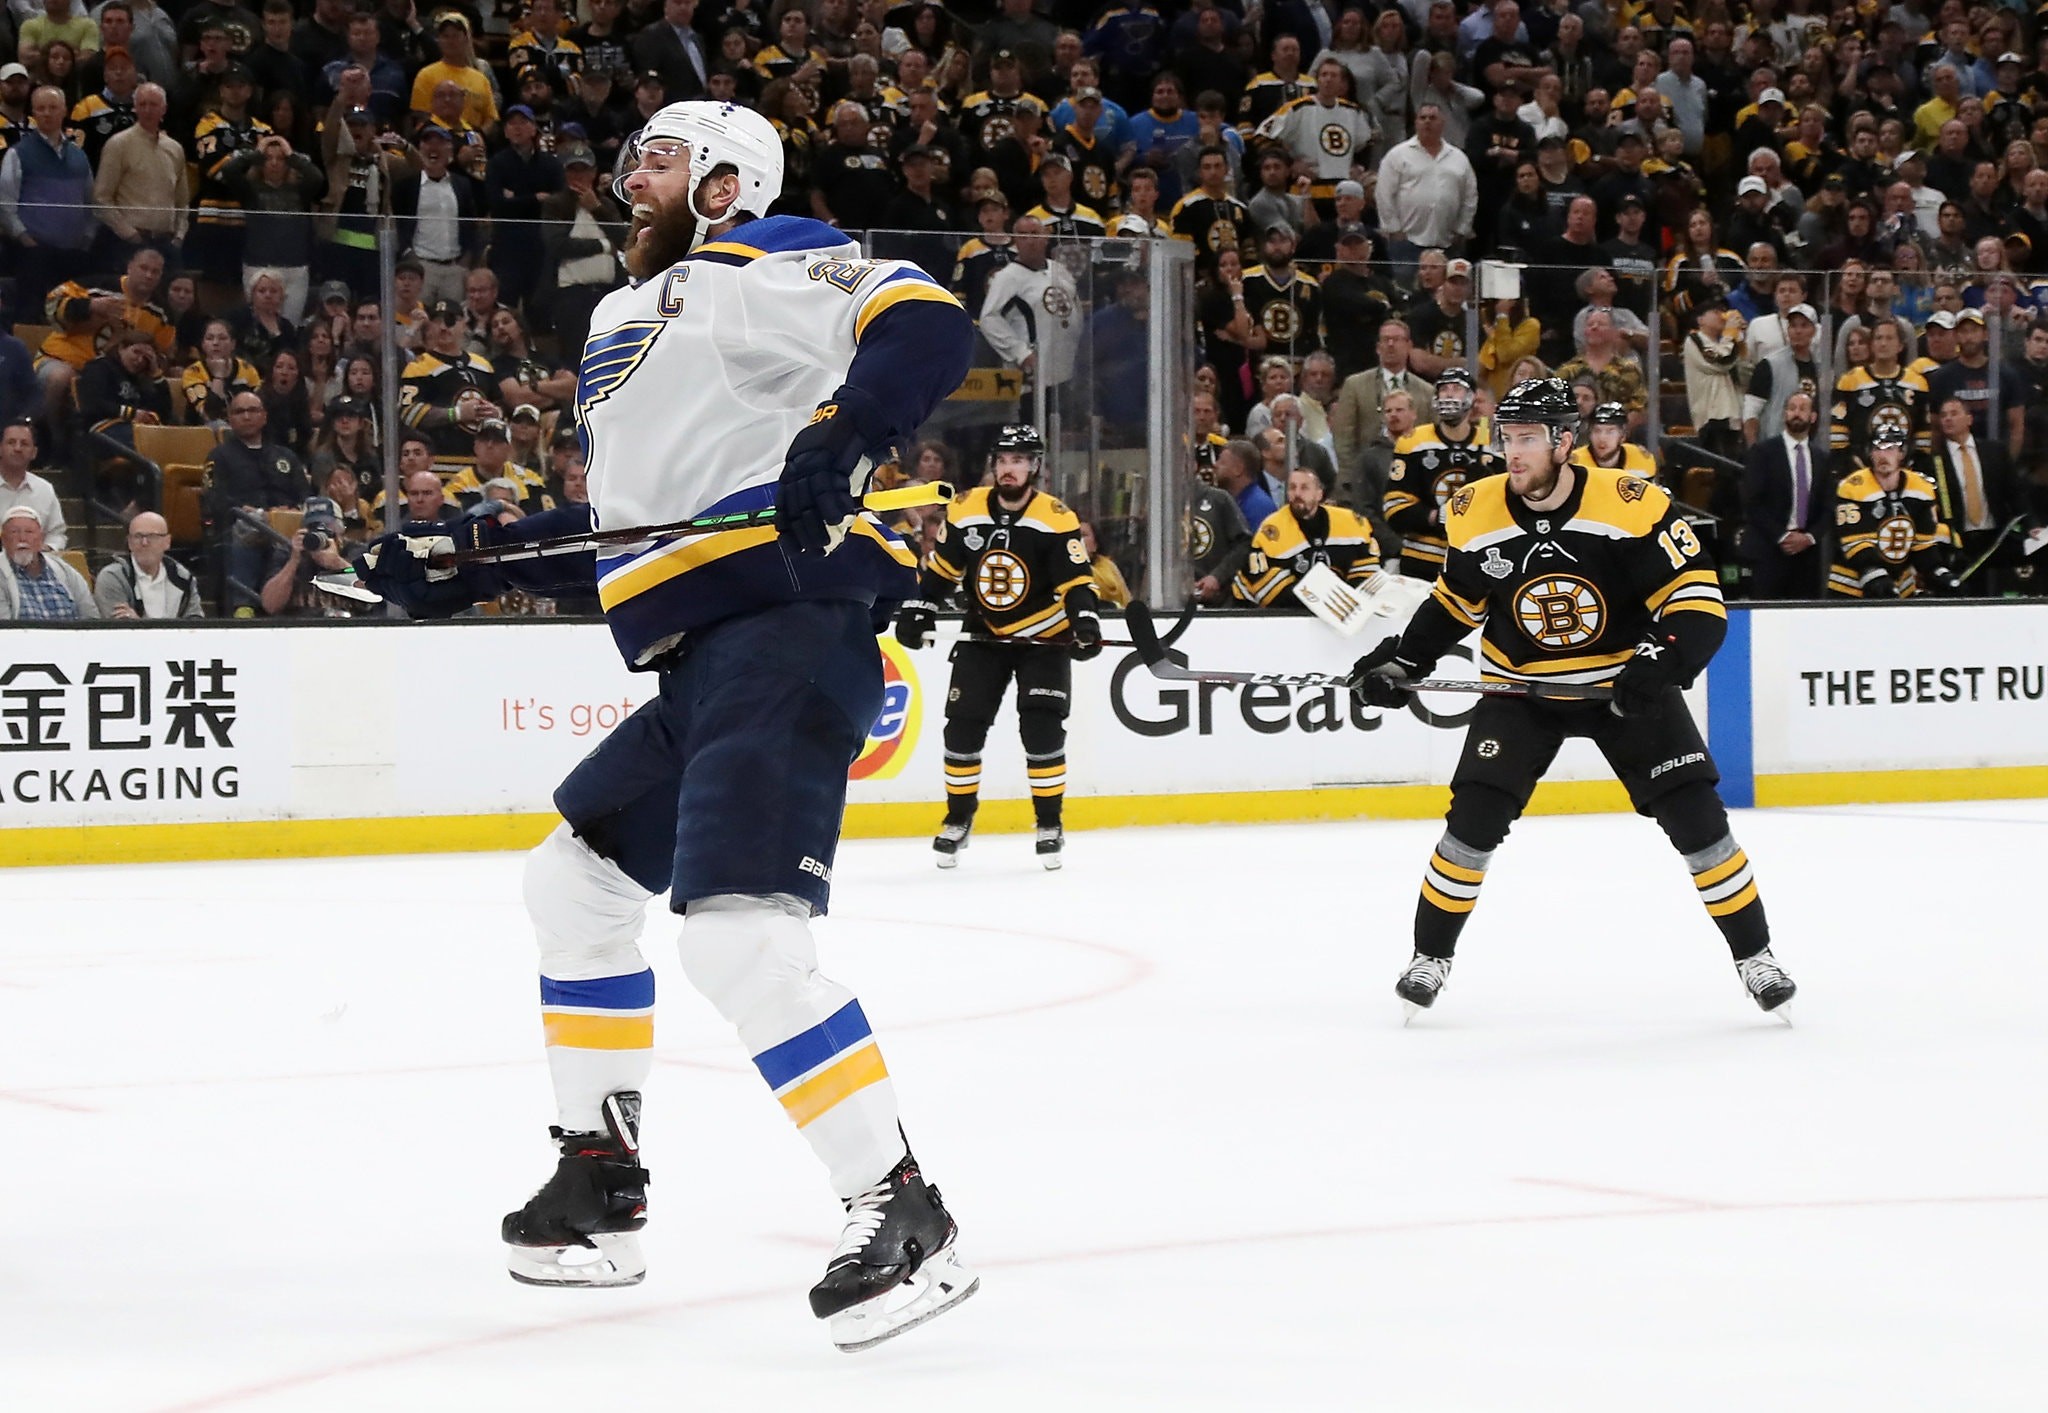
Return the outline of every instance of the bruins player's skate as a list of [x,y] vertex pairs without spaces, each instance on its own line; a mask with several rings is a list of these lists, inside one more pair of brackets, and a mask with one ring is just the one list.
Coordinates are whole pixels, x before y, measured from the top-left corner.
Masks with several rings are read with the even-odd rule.
[[1035,427],[1013,425],[1002,428],[989,455],[993,486],[971,490],[952,501],[935,551],[923,575],[919,599],[905,604],[897,617],[896,638],[909,649],[922,648],[936,628],[936,614],[956,590],[965,590],[966,631],[953,650],[944,739],[947,815],[933,845],[938,867],[953,868],[967,843],[978,808],[983,747],[1009,682],[1016,682],[1018,715],[1036,827],[1035,853],[1043,868],[1058,869],[1063,861],[1062,807],[1066,783],[1065,722],[1070,706],[1073,660],[1093,658],[1102,649],[1098,602],[1079,520],[1067,506],[1037,487],[1046,445]]
[[1492,683],[1611,685],[1610,701],[1565,701],[1496,694],[1478,701],[1454,777],[1446,828],[1426,867],[1416,914],[1414,956],[1395,987],[1411,1014],[1434,1004],[1447,980],[1459,935],[1477,901],[1489,863],[1567,736],[1587,736],[1615,770],[1637,811],[1656,819],[1687,864],[1702,904],[1723,935],[1745,989],[1762,1009],[1780,1014],[1796,988],[1770,953],[1768,925],[1747,857],[1731,834],[1711,758],[1680,694],[1722,643],[1727,618],[1713,566],[1668,494],[1637,474],[1573,461],[1580,421],[1572,390],[1558,379],[1530,379],[1514,385],[1496,412],[1507,471],[1465,484],[1446,501],[1444,565],[1435,587],[1400,638],[1387,638],[1352,669],[1351,688],[1366,703],[1395,710],[1408,700],[1402,684],[1426,678],[1444,652],[1478,628],[1484,678]]
[[501,1235],[507,1245],[509,1270],[515,1280],[530,1285],[588,1287],[639,1284],[647,1268],[635,1234],[645,1226],[647,1170],[639,1164],[638,1132],[641,1095],[624,1090],[605,1097],[602,1108],[604,1132],[568,1133],[558,1126],[549,1128],[562,1153],[556,1172],[524,1207],[504,1216]]

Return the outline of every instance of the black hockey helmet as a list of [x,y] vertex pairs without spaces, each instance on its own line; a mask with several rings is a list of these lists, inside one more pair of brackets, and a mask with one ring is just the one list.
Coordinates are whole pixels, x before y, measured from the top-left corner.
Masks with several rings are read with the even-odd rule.
[[[1463,366],[1448,366],[1435,378],[1434,385],[1437,395],[1433,402],[1435,417],[1440,422],[1450,423],[1463,420],[1469,414],[1477,393],[1477,381],[1470,369]],[[1463,389],[1463,395],[1446,398],[1442,391],[1453,387]]]
[[1626,427],[1628,420],[1628,411],[1622,403],[1610,401],[1597,404],[1589,420],[1590,425],[1597,426],[1605,425],[1609,426]]
[[1557,447],[1561,433],[1571,432],[1576,440],[1581,423],[1581,412],[1572,386],[1560,378],[1551,377],[1526,379],[1516,383],[1500,401],[1493,416],[1493,427],[1496,440],[1505,426],[1515,424],[1538,424],[1549,428],[1552,446]]
[[990,447],[988,458],[988,468],[993,474],[997,457],[1006,453],[1024,454],[1032,457],[1032,467],[1028,480],[1035,480],[1042,470],[1046,444],[1039,430],[1028,424],[1006,424],[1000,428]]
[[1909,446],[1909,438],[1905,429],[1895,424],[1886,423],[1873,428],[1870,437],[1870,447],[1874,450],[1880,447],[1889,447],[1903,450]]

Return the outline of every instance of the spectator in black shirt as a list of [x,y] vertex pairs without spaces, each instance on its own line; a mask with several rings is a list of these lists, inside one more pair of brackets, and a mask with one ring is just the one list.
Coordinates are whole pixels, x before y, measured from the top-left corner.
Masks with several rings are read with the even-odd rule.
[[1540,254],[1540,267],[1530,271],[1527,293],[1530,307],[1543,331],[1540,356],[1554,367],[1573,356],[1572,326],[1580,303],[1575,284],[1580,271],[1601,261],[1596,236],[1597,208],[1595,198],[1581,195],[1570,203],[1563,232]]
[[933,154],[930,148],[914,145],[904,151],[900,160],[904,187],[890,202],[880,223],[889,230],[946,233],[935,239],[893,236],[878,246],[877,253],[910,260],[942,284],[948,281],[955,262],[955,252],[960,242],[950,234],[958,225],[958,214],[952,202],[933,187]]
[[833,139],[816,156],[813,168],[813,186],[809,195],[814,216],[848,231],[863,231],[883,226],[882,218],[896,192],[896,181],[883,154],[868,145],[870,123],[867,115],[857,103],[841,102],[833,112]]
[[[1617,141],[1614,156],[1614,169],[1594,186],[1592,195],[1599,211],[1607,214],[1599,230],[1604,239],[1617,233],[1613,215],[1625,197],[1633,196],[1641,200],[1647,213],[1651,208],[1655,195],[1651,183],[1641,170],[1649,149],[1642,134],[1632,128],[1623,131]],[[1659,228],[1646,220],[1643,238],[1654,244],[1659,240]]]
[[1543,196],[1540,170],[1534,158],[1524,158],[1515,167],[1513,192],[1503,204],[1496,228],[1496,249],[1507,259],[1526,259],[1539,256],[1555,237],[1555,231],[1549,220],[1548,205]]
[[1598,256],[1613,270],[1617,285],[1615,304],[1635,314],[1639,320],[1648,321],[1662,263],[1658,250],[1642,238],[1648,211],[1639,197],[1623,196],[1615,212],[1616,235],[1598,246]]
[[516,104],[506,111],[503,129],[508,145],[488,161],[487,202],[494,221],[489,263],[498,278],[503,298],[516,304],[531,294],[538,280],[544,252],[539,221],[542,198],[563,188],[565,178],[560,164],[552,154],[538,150],[538,123],[530,107]]
[[254,391],[236,392],[229,402],[230,435],[208,455],[209,509],[228,574],[241,588],[229,590],[239,609],[248,606],[261,584],[268,555],[269,537],[265,530],[240,517],[262,518],[267,509],[299,506],[310,493],[310,482],[298,456],[266,435],[267,413],[263,399]]

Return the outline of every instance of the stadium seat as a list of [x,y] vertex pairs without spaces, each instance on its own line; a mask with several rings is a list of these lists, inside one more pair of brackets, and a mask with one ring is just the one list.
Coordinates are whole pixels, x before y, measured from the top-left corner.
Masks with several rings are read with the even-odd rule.
[[138,452],[161,467],[163,477],[161,510],[168,524],[174,549],[192,549],[200,546],[204,535],[203,497],[207,473],[206,458],[219,439],[211,428],[137,425],[134,430]]

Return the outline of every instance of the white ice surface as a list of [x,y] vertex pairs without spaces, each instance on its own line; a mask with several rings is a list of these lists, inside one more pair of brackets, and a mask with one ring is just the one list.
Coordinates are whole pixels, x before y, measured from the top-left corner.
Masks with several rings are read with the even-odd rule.
[[1660,832],[1638,818],[1531,818],[1503,848],[1438,1009],[1404,1030],[1391,984],[1406,955],[1417,877],[1437,826],[1407,823],[1075,834],[1064,873],[1042,874],[1024,836],[981,838],[948,875],[918,842],[852,843],[840,853],[836,912],[821,928],[827,970],[855,986],[883,1042],[921,1159],[956,1211],[985,1288],[973,1302],[873,1353],[838,1355],[803,1302],[839,1227],[822,1175],[720,1021],[681,981],[665,914],[649,928],[662,994],[644,1137],[653,1180],[647,1283],[614,1293],[528,1290],[504,1275],[496,1226],[551,1171],[549,1098],[516,856],[93,868],[0,875],[0,1198],[11,1256],[0,1276],[0,1409],[251,1410],[1091,1409],[1689,1410],[2032,1410],[2048,1407],[2048,1097],[2039,881],[2048,857],[2048,803],[1739,814],[1785,962],[1802,986],[1792,1029],[1755,1011]]

